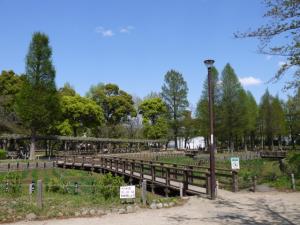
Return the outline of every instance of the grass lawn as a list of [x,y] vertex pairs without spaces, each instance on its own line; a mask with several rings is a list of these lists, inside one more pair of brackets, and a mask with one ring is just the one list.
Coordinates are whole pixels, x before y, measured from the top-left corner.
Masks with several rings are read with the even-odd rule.
[[[290,176],[286,173],[281,172],[279,167],[279,163],[278,161],[262,159],[256,159],[254,160],[240,160],[240,170],[238,171],[239,181],[239,188],[242,189],[251,187],[252,183],[252,177],[256,176],[258,184],[266,183],[273,187],[274,187],[280,190],[291,190],[291,181]],[[194,165],[197,164],[197,160],[190,157],[184,156],[179,156],[171,158],[159,157],[158,161],[162,162],[178,164]],[[216,161],[216,168],[220,168],[231,169],[231,163],[228,159],[227,161]],[[296,186],[297,190],[300,190],[300,178],[296,179]],[[200,165],[209,167],[208,161],[204,162],[202,161]],[[230,189],[230,185],[228,185],[224,188]],[[225,179],[220,177],[219,179]]]
[[[30,213],[34,213],[39,219],[43,219],[55,217],[70,217],[74,216],[80,212],[84,216],[84,211],[88,211],[92,210],[97,211],[101,210],[109,211],[113,209],[125,207],[119,198],[119,186],[124,184],[123,180],[119,177],[114,177],[110,174],[103,175],[101,174],[77,170],[66,170],[57,168],[46,170],[34,170],[21,172],[7,173],[0,173],[0,222],[22,220]],[[30,197],[29,192],[29,184],[34,180],[35,184],[39,178],[43,181],[43,209],[38,208],[36,202],[37,190]],[[149,203],[154,200],[161,201],[166,201],[160,196],[149,193],[147,195]],[[139,188],[136,188],[136,198],[134,204],[139,206],[141,197],[141,192]],[[6,180],[9,179],[9,191],[7,191]],[[177,199],[171,198],[167,200],[177,202]],[[75,183],[78,183],[78,190],[76,192]]]

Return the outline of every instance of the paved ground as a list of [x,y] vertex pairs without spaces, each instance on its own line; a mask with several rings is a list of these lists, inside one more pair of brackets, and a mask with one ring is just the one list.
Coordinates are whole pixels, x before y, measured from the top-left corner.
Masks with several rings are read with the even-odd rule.
[[225,225],[237,225],[235,224],[252,225],[256,224],[263,225],[300,225],[300,193],[286,193],[273,191],[269,192],[252,193],[246,192],[233,193],[225,191],[220,191],[218,200],[214,201],[198,197],[191,197],[189,201],[183,206],[166,209],[155,210],[145,209],[133,214],[112,214],[101,217],[89,218],[78,218],[62,220],[55,220],[28,222],[20,222],[14,224],[18,225],[203,225],[214,225],[218,224]]

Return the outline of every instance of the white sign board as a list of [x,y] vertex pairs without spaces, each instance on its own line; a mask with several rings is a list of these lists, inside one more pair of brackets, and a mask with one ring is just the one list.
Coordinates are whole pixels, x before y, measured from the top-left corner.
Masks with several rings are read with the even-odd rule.
[[120,189],[120,199],[130,199],[135,198],[135,186],[121,186]]
[[237,157],[231,157],[231,168],[232,170],[236,170],[240,169],[239,158]]

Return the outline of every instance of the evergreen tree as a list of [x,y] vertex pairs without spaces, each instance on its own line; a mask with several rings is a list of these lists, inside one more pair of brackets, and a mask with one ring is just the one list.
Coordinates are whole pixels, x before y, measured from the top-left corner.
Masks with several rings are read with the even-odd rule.
[[284,135],[286,131],[285,116],[282,102],[280,101],[278,96],[277,96],[273,99],[272,104],[272,116],[271,114],[272,119],[272,123],[273,135],[277,138],[278,142],[278,146],[281,147],[281,139],[283,135]]
[[35,159],[35,149],[36,135],[45,131],[53,121],[59,110],[58,109],[59,103],[55,83],[55,70],[52,64],[51,55],[53,54],[50,46],[48,37],[42,33],[38,32],[33,34],[32,40],[30,44],[28,53],[26,59],[26,66],[25,81],[21,90],[17,96],[15,106],[17,114],[23,123],[24,126],[30,129],[31,134],[30,155],[30,159]]
[[296,142],[298,135],[299,133],[300,135],[300,88],[298,88],[298,94],[297,92],[295,96],[289,96],[287,101],[285,105],[285,108],[286,124],[289,135],[291,138],[291,143],[294,150],[296,147]]
[[242,87],[232,67],[228,63],[224,69],[222,73],[221,93],[222,97],[221,96],[220,112],[221,128],[222,132],[220,134],[221,138],[227,142],[227,146],[233,150],[235,148],[234,143],[237,145],[238,139],[241,134],[241,127],[243,123],[242,120],[244,119],[242,112],[244,112],[244,103],[241,102],[242,95],[244,95]]
[[[200,135],[204,136],[206,140],[206,142],[208,147],[208,140],[210,125],[209,120],[208,97],[208,82],[207,77],[203,85],[203,88],[201,97],[198,103],[197,102],[196,115],[198,128],[200,132]],[[220,85],[218,77],[218,72],[216,68],[212,66],[212,81],[213,105],[213,109],[215,121],[215,135],[217,139],[220,129],[220,117],[219,113],[220,99]]]
[[247,110],[248,122],[246,132],[250,139],[250,144],[252,151],[254,148],[255,142],[258,124],[258,107],[256,101],[250,91],[247,91]]
[[187,83],[186,82],[183,78],[182,74],[174,70],[171,70],[166,73],[165,78],[165,82],[162,87],[162,97],[166,104],[167,105],[171,121],[171,126],[173,131],[173,135],[175,143],[175,148],[177,148],[177,139],[179,132],[179,128],[180,126],[179,121],[182,116],[182,114],[188,105],[187,95],[188,91]]

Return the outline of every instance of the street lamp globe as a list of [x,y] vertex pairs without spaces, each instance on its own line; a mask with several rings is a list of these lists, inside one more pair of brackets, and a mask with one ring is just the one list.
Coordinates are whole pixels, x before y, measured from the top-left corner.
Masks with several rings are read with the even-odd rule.
[[214,67],[213,66],[213,65],[215,61],[211,59],[208,59],[204,61],[204,63],[207,67],[208,68]]

